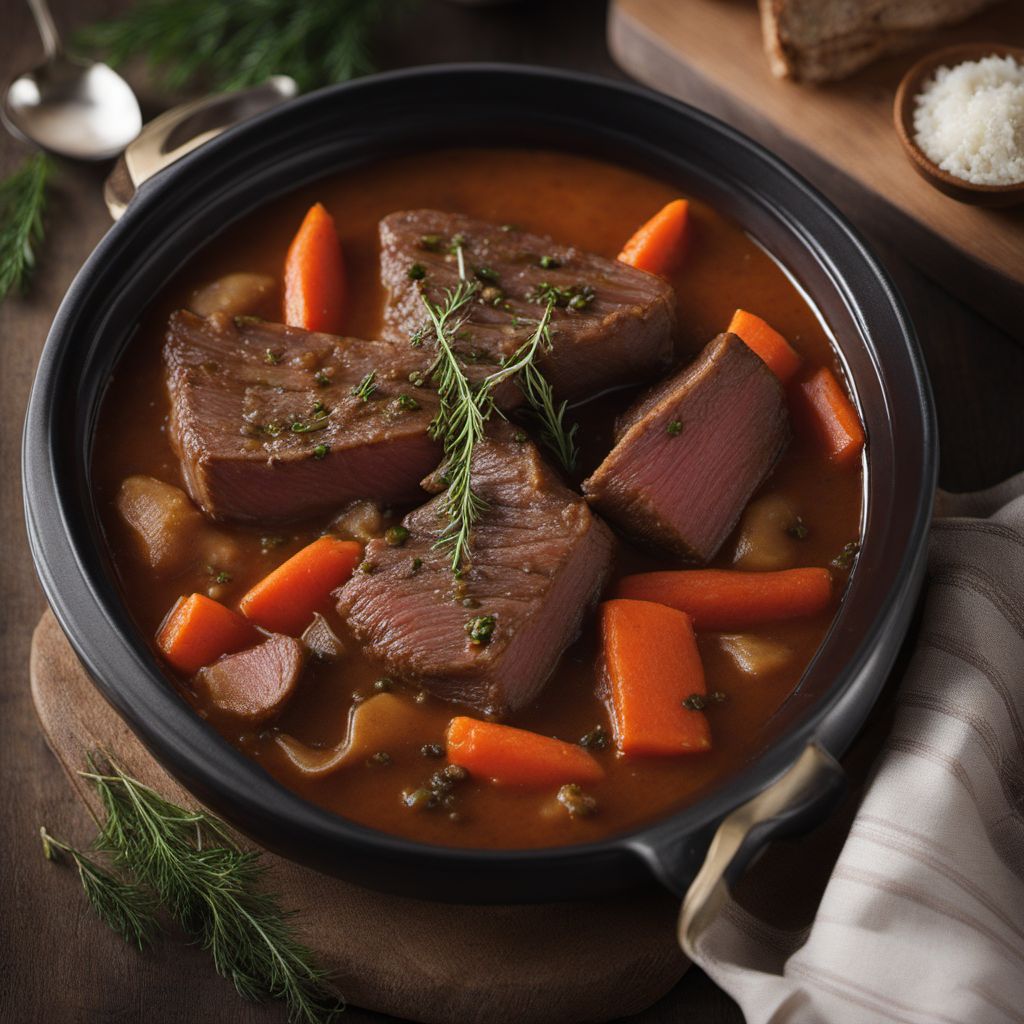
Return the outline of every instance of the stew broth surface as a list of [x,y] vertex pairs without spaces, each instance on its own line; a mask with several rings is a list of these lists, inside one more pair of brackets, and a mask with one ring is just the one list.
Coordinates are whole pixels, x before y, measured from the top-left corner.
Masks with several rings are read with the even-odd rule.
[[[133,538],[113,505],[119,486],[126,476],[142,473],[181,487],[181,473],[167,436],[168,402],[162,378],[161,349],[167,317],[203,285],[231,272],[265,272],[280,281],[285,251],[308,206],[319,200],[333,216],[342,239],[349,284],[348,335],[373,338],[379,330],[384,296],[379,280],[377,221],[398,209],[435,208],[517,226],[613,259],[638,225],[679,194],[677,188],[643,174],[583,156],[535,150],[460,149],[383,161],[331,176],[270,203],[225,231],[194,257],[155,301],[117,370],[102,407],[93,460],[93,478],[113,560],[124,597],[142,633],[151,640],[177,597],[199,590],[233,607],[254,583],[321,533],[331,517],[284,528],[227,526],[244,550],[244,568],[221,585],[204,565],[174,579],[156,580],[136,558]],[[371,696],[382,671],[363,658],[350,638],[342,661],[308,664],[299,691],[278,721],[259,731],[241,731],[211,714],[185,679],[174,679],[179,691],[225,738],[300,795],[347,818],[396,834],[443,845],[502,848],[538,847],[594,840],[640,825],[685,804],[710,785],[734,773],[760,748],[759,731],[792,691],[829,628],[835,607],[826,614],[747,631],[786,644],[791,653],[784,667],[752,677],[742,672],[714,633],[698,636],[709,691],[722,691],[728,700],[707,707],[714,747],[709,753],[660,759],[625,759],[610,749],[594,753],[607,771],[603,781],[586,789],[599,803],[594,816],[571,818],[549,792],[518,790],[473,779],[457,788],[457,822],[444,810],[413,811],[400,800],[401,791],[419,788],[441,764],[419,752],[424,743],[443,743],[447,722],[461,710],[430,697],[417,705],[422,724],[404,746],[390,748],[391,765],[352,765],[316,782],[305,779],[283,759],[272,738],[280,731],[311,745],[329,747],[344,741],[352,701]],[[671,279],[678,298],[677,358],[685,363],[726,326],[738,306],[764,316],[811,364],[839,369],[828,338],[814,311],[771,258],[736,226],[700,202],[691,202],[691,233],[685,260]],[[799,543],[799,565],[826,566],[860,533],[862,472],[832,466],[796,426],[792,443],[760,493],[783,495],[795,505],[809,532]],[[600,725],[612,729],[600,691],[596,621],[593,615],[538,699],[508,722],[573,742]],[[580,425],[580,479],[590,473],[610,447],[613,420],[639,393],[634,388],[595,399],[570,413]],[[615,574],[678,567],[670,558],[653,556],[620,540]],[[726,543],[713,565],[732,565],[736,536]],[[345,630],[331,609],[326,616],[340,636]],[[836,570],[836,604],[846,573]]]

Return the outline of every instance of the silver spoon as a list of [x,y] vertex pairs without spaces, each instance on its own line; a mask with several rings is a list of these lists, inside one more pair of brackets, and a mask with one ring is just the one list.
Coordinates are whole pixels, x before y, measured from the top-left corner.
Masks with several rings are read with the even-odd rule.
[[58,155],[84,160],[104,160],[117,155],[140,133],[142,118],[136,95],[122,77],[105,64],[76,61],[65,54],[46,0],[27,0],[42,39],[46,60],[13,80],[7,90],[0,113],[5,124],[12,133]]

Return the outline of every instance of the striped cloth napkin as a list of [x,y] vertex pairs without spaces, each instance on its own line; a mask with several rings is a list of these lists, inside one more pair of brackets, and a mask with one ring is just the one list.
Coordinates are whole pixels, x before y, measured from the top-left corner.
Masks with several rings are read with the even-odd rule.
[[747,874],[723,912],[697,942],[698,963],[741,1006],[748,1024],[879,1024],[1005,1024],[1024,1021],[1024,478],[1024,473],[989,491],[970,495],[939,495],[930,542],[927,590],[917,643],[898,689],[844,763],[854,785],[845,813],[802,842],[777,843]]

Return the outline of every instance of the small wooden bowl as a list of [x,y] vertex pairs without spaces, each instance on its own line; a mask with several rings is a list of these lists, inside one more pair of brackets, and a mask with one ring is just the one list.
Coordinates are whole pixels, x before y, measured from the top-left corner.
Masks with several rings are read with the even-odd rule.
[[992,207],[1006,207],[1024,202],[1024,182],[1001,185],[974,184],[945,171],[927,157],[916,143],[914,125],[915,99],[925,84],[940,66],[950,67],[968,60],[979,60],[987,56],[1011,56],[1024,64],[1024,48],[999,44],[965,43],[943,48],[928,54],[912,66],[903,77],[896,92],[893,111],[895,127],[904,150],[916,171],[935,188],[956,200],[970,204]]

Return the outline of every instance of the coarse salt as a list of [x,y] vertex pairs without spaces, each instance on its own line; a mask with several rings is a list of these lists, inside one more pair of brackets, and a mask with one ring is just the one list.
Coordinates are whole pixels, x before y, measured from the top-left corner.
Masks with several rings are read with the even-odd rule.
[[977,61],[967,61],[951,67],[940,67],[917,96],[914,117],[915,141],[926,156],[946,172],[973,184],[1004,185],[1024,182],[1024,67],[1012,57],[989,56]]

